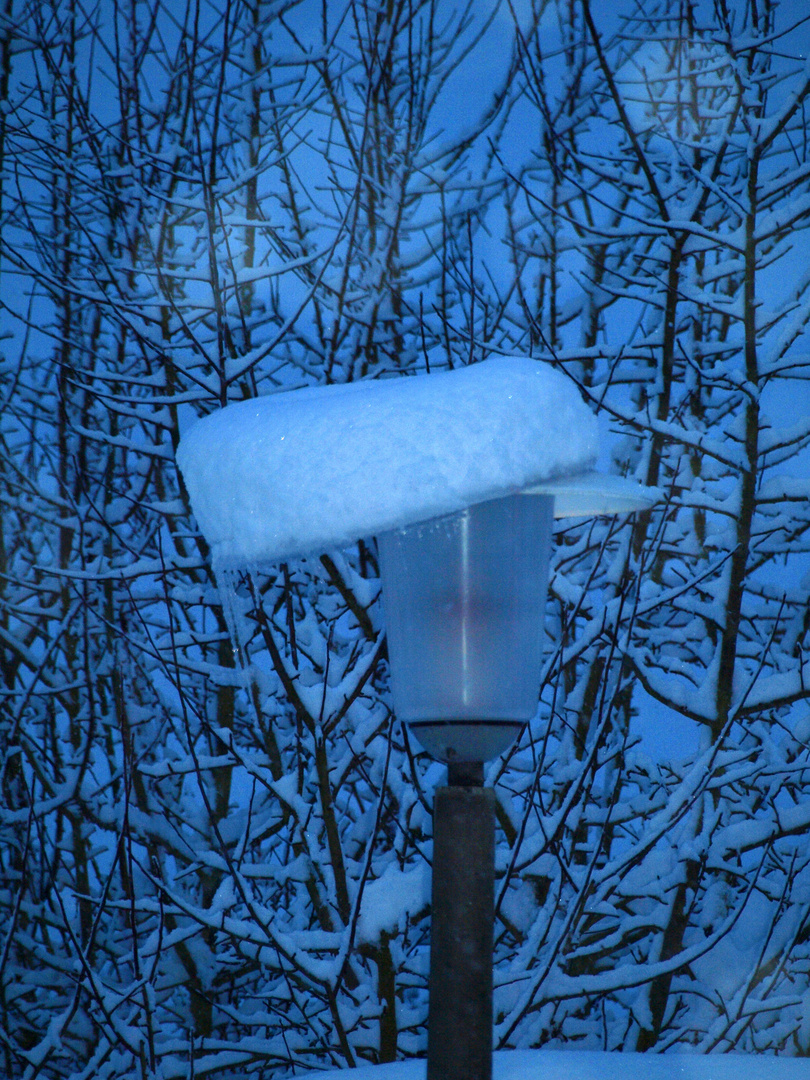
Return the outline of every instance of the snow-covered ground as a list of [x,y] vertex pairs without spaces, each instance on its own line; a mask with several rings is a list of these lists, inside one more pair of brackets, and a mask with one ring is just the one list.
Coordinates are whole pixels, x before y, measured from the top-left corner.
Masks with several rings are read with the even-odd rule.
[[[803,1080],[810,1075],[810,1062],[806,1059],[734,1054],[626,1054],[585,1051],[530,1050],[501,1052],[494,1055],[493,1080]],[[314,1074],[313,1078],[333,1077],[337,1080],[425,1080],[426,1064],[421,1059],[390,1064]]]

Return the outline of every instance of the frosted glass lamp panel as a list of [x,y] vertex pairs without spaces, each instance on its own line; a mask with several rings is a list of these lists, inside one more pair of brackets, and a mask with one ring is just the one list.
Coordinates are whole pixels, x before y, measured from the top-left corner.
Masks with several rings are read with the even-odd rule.
[[518,494],[472,506],[462,512],[381,535],[378,539],[395,713],[409,725],[426,750],[441,760],[475,761],[492,759],[508,747],[537,707],[541,662],[543,618],[547,588],[553,497]]

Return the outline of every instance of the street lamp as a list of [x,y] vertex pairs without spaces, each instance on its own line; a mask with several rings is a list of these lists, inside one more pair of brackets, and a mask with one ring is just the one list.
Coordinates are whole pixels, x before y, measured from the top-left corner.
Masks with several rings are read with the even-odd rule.
[[652,505],[653,494],[632,483],[592,472],[597,446],[595,419],[567,379],[543,363],[515,357],[493,359],[449,372],[296,390],[230,405],[197,424],[181,441],[178,458],[199,524],[211,545],[215,569],[271,562],[377,535],[394,707],[427,752],[448,765],[448,784],[435,795],[428,1054],[428,1080],[490,1080],[492,1065],[492,973],[495,803],[493,790],[483,787],[483,765],[507,749],[536,711],[540,685],[542,631],[553,517],[628,512]]
[[540,675],[543,613],[545,602],[554,497],[515,494],[473,505],[456,514],[379,535],[378,545],[394,709],[432,757],[449,763],[491,760],[505,750],[536,712]]

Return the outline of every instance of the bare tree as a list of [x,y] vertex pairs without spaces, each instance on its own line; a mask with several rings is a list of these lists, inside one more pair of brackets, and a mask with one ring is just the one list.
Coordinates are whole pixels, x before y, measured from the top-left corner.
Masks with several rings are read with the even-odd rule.
[[[791,37],[797,28],[767,6],[646,5],[605,32],[586,0],[562,19],[560,51],[577,58],[558,98],[548,88],[548,35],[523,36],[518,93],[533,98],[546,125],[536,167],[514,177],[514,203],[535,211],[513,241],[521,279],[543,284],[534,311],[520,282],[515,324],[534,322],[538,353],[569,371],[624,441],[615,443],[616,463],[666,492],[666,512],[641,517],[630,535],[588,525],[564,535],[556,583],[560,615],[553,703],[560,734],[543,737],[538,765],[531,769],[509,870],[528,874],[532,857],[547,869],[541,887],[565,902],[556,921],[546,905],[543,947],[522,961],[533,974],[502,1020],[502,1038],[512,1039],[533,1011],[540,1017],[537,1039],[591,1037],[601,1013],[606,1047],[644,1049],[676,1045],[804,1052],[798,1007],[807,933],[800,886],[807,860],[792,836],[804,828],[804,659],[806,587],[800,583],[807,518],[792,501],[807,485],[793,474],[809,439],[806,417],[781,418],[792,395],[803,393],[807,362],[797,347],[807,324],[806,280],[790,271],[807,215],[803,112],[809,86]],[[695,725],[692,758],[656,767],[633,751],[634,714],[651,712],[665,722],[673,713]],[[765,945],[720,986],[712,986],[709,957],[736,924]],[[562,760],[577,763],[570,781],[549,794],[545,818],[536,814],[543,770]],[[560,252],[579,292],[560,301]],[[786,939],[772,931],[777,924],[793,927]]]
[[[809,975],[802,833],[807,826],[806,593],[798,567],[807,547],[806,419],[780,417],[804,387],[808,287],[796,252],[808,225],[807,79],[796,57],[802,27],[769,4],[642,3],[608,18],[583,0],[453,8],[436,0],[350,0],[338,6],[279,0],[196,2],[8,0],[0,33],[0,271],[2,275],[0,541],[2,816],[0,820],[0,1044],[9,1077],[287,1075],[305,1068],[388,1060],[424,1052],[432,788],[443,776],[391,714],[373,537],[348,550],[215,581],[173,460],[181,433],[196,417],[240,399],[300,386],[435,370],[498,353],[529,353],[566,371],[605,421],[615,467],[663,490],[663,506],[633,522],[578,522],[557,532],[542,709],[517,746],[490,770],[500,794],[496,1025],[501,1046],[576,1043],[595,1048],[808,1051],[800,1013]],[[656,762],[639,742],[651,713],[696,734],[680,755]],[[457,115],[483,57],[504,56],[492,88]],[[751,945],[742,964],[725,960],[735,933]]]

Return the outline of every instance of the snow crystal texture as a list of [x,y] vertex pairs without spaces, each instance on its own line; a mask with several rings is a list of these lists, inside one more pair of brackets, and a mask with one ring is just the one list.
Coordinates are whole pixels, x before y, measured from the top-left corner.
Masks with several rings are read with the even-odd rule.
[[593,464],[597,450],[597,422],[569,380],[548,366],[528,358],[495,358],[447,372],[299,389],[231,404],[199,421],[182,439],[177,455],[198,523],[211,546],[216,568],[254,565],[342,546],[364,537],[432,518],[551,479],[581,473]]

